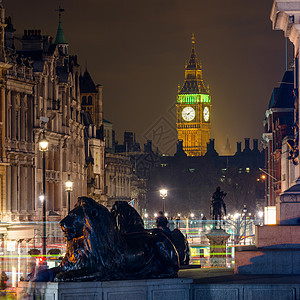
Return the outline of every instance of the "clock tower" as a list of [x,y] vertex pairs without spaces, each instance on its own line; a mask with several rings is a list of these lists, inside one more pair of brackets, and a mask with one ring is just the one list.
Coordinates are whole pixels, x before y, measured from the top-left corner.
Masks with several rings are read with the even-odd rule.
[[183,140],[183,149],[188,156],[203,156],[206,152],[208,143],[210,138],[211,122],[211,98],[209,94],[209,88],[204,84],[202,76],[202,68],[196,56],[194,34],[192,37],[192,52],[189,60],[185,67],[185,79],[182,87],[179,86],[176,106],[177,108],[177,128],[178,140]]

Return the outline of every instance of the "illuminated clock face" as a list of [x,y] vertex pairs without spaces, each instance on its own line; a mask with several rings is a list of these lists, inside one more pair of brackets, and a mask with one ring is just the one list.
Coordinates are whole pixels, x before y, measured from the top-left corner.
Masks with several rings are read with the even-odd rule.
[[208,122],[210,116],[209,109],[208,107],[204,107],[203,113],[203,117],[205,122]]
[[185,107],[182,111],[182,116],[185,121],[192,121],[195,117],[195,110],[191,107]]

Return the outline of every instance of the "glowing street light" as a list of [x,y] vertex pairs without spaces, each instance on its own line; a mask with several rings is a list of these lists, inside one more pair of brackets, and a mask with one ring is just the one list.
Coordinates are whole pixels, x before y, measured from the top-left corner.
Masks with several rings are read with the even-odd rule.
[[264,213],[262,212],[264,211],[260,211],[257,213],[259,218],[262,218]]
[[235,213],[233,217],[234,217],[235,220],[239,218],[241,215],[239,213]]
[[161,189],[160,192],[160,196],[162,199],[162,204],[163,214],[165,211],[165,199],[167,196],[168,190],[166,189]]
[[39,142],[39,151],[43,152],[43,153],[47,151],[48,151],[48,147],[49,143],[46,139],[45,137],[45,133],[43,130],[43,134],[42,138]]
[[46,139],[45,134],[45,130],[43,130],[42,138],[40,139],[39,144],[39,151],[43,152],[42,153],[42,160],[43,180],[43,192],[41,200],[42,198],[43,221],[43,257],[46,258],[46,241],[47,237],[46,232],[46,173],[45,175],[46,169],[45,154],[48,150],[48,142]]
[[68,174],[68,179],[65,183],[66,190],[68,194],[68,212],[70,212],[70,193],[73,189],[73,183],[70,178],[70,174]]

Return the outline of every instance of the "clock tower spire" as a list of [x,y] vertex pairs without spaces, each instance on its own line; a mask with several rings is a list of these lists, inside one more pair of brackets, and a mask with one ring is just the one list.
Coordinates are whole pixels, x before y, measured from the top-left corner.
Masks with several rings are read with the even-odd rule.
[[196,55],[194,34],[192,34],[192,50],[190,58],[185,66],[185,79],[182,87],[178,89],[177,104],[176,102],[177,112],[177,128],[178,140],[183,140],[183,149],[187,154],[189,156],[201,156],[205,154],[207,149],[207,144],[210,138],[211,122],[210,114],[211,110],[211,99],[208,88],[204,83],[202,76],[202,67]]

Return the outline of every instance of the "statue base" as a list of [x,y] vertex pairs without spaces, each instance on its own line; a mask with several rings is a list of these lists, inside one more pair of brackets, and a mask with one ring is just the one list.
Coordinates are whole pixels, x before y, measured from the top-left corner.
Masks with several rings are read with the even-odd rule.
[[213,229],[205,236],[208,238],[210,245],[210,267],[226,267],[226,243],[230,236],[230,235],[225,232],[225,230],[221,229]]
[[146,300],[163,299],[173,299],[175,300],[190,299],[190,292],[193,279],[185,278],[176,278],[172,279],[159,279],[137,280],[91,282],[20,282],[17,291],[18,295],[18,299],[46,299],[50,300],[77,299],[83,300],[102,299]]

